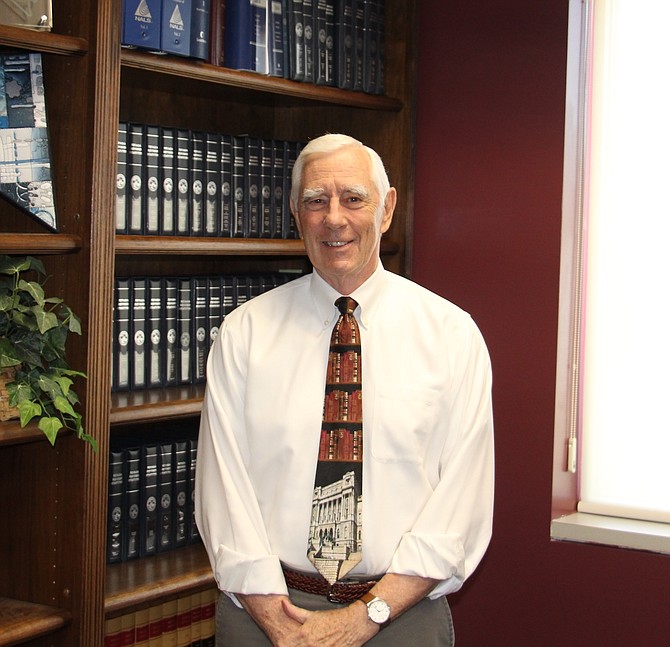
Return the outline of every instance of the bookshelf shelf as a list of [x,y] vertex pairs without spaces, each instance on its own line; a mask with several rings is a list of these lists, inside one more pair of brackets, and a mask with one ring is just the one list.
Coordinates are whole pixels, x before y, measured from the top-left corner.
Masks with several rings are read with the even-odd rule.
[[12,419],[12,420],[0,422],[0,446],[4,446],[25,444],[35,442],[48,442],[44,433],[38,428],[36,423],[30,423],[24,428],[21,427],[18,419]]
[[[166,237],[119,235],[116,239],[115,247],[117,255],[179,255],[192,256],[196,255],[265,256],[306,256],[303,240],[257,239],[236,239],[181,237]],[[382,253],[386,255],[398,253],[400,245],[397,241],[389,240],[382,240]]]
[[199,543],[151,557],[108,565],[107,570],[104,611],[107,618],[113,617],[139,609],[155,605],[168,600],[216,586],[204,547]]
[[144,390],[113,393],[111,397],[111,403],[110,424],[114,425],[198,416],[200,411],[204,394],[204,385],[195,385],[161,389],[148,389]]
[[121,56],[122,66],[146,71],[175,76],[252,91],[349,107],[375,110],[397,112],[403,108],[403,102],[398,99],[382,95],[374,95],[300,82],[214,66],[203,62],[182,60],[168,56],[159,56],[142,51],[123,49]]
[[48,53],[67,55],[82,55],[88,52],[88,41],[83,38],[55,33],[27,29],[5,25],[0,25],[0,45],[11,48]]
[[71,620],[70,614],[63,610],[47,606],[25,602],[4,597],[0,597],[0,647],[14,645],[45,636],[66,626]]
[[152,254],[161,255],[165,254],[192,255],[247,255],[251,256],[260,255],[280,256],[285,255],[293,256],[306,254],[302,240],[259,239],[236,239],[181,237],[132,236],[127,235],[116,236],[116,254],[134,254],[145,255]]
[[7,254],[57,254],[77,252],[81,249],[81,239],[77,236],[62,234],[34,234],[12,233],[0,233],[0,249]]

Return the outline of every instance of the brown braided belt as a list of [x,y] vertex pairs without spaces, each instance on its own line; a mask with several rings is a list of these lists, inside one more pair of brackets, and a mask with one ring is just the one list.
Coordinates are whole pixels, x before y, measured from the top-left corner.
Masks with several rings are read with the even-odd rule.
[[303,592],[324,596],[331,603],[349,603],[353,602],[369,591],[378,581],[378,579],[368,580],[361,580],[347,579],[337,581],[332,585],[320,575],[311,575],[294,571],[282,566],[287,586]]

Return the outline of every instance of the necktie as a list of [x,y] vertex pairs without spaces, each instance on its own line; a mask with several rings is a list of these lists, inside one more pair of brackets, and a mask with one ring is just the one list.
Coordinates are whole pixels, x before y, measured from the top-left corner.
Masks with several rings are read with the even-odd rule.
[[353,313],[358,304],[351,297],[339,297],[335,303],[341,313],[332,331],[327,371],[322,428],[312,507],[309,542],[307,556],[330,584],[345,576],[361,559],[362,519],[362,453],[363,449],[362,422],[361,350],[359,328]]

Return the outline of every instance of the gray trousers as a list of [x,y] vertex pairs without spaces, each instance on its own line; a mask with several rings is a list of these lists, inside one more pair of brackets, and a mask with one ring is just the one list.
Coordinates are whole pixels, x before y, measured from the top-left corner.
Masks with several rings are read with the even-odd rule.
[[[407,647],[411,645],[419,645],[423,647],[454,647],[454,632],[451,613],[445,596],[435,600],[424,599],[387,626],[365,645],[372,647]],[[221,594],[217,605],[216,622],[216,647],[270,647],[271,643],[265,634],[245,611],[236,606],[227,595]],[[331,610],[344,605],[330,603],[324,597],[289,589],[290,600],[298,606],[311,610]]]

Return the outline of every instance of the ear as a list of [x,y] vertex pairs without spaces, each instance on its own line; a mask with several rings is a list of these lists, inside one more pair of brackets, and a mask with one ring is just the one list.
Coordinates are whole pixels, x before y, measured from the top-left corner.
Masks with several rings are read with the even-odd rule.
[[390,187],[386,195],[384,203],[384,211],[381,223],[381,234],[385,233],[389,228],[391,224],[397,200],[397,193],[395,187]]

